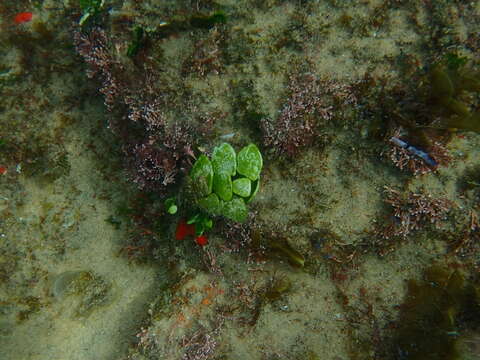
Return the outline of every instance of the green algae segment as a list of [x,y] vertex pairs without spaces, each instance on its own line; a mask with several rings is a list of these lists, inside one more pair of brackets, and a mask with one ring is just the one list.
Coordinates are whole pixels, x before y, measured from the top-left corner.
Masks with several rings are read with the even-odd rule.
[[238,173],[245,176],[253,181],[258,179],[263,165],[262,157],[260,152],[256,145],[250,144],[242,149],[239,153],[237,157],[237,169]]
[[191,176],[194,186],[195,192],[200,196],[205,196],[209,195],[212,191],[213,183],[213,170],[212,165],[210,161],[206,156],[202,154],[197,160],[193,166],[190,176]]

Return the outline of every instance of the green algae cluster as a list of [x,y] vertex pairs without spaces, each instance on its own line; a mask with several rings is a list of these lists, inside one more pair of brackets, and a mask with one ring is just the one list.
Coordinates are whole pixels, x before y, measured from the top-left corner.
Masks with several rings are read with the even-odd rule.
[[408,291],[405,302],[402,304],[399,322],[399,326],[394,342],[393,351],[397,359],[408,360],[454,360],[465,359],[467,355],[462,353],[460,345],[463,341],[463,336],[468,334],[473,330],[479,331],[480,325],[480,285],[474,281],[468,281],[460,271],[437,266],[433,266],[425,271],[425,281],[410,280],[408,284]]
[[[164,39],[173,36],[177,36],[182,33],[197,30],[195,29],[204,30],[208,30],[217,25],[225,24],[227,20],[227,16],[221,11],[217,11],[209,15],[200,13],[189,16],[182,16],[184,15],[177,16],[168,21],[162,21],[155,29],[144,29],[137,26],[134,30],[134,38],[136,38],[131,45],[135,48],[136,47],[135,43],[139,41],[139,28],[142,33],[141,38],[145,40],[144,36],[148,35],[154,39]],[[131,49],[129,49],[130,56],[134,56],[137,50],[136,48],[133,54]]]
[[220,215],[238,222],[242,222],[246,220],[248,213],[246,204],[252,201],[259,189],[260,175],[263,165],[262,155],[256,145],[252,144],[245,146],[237,155],[231,144],[224,143],[214,149],[211,159],[202,154],[193,165],[190,175],[198,206],[208,213],[214,215]]
[[[179,34],[183,32],[190,31],[197,29],[209,30],[218,24],[225,24],[227,17],[223,12],[217,11],[210,15],[201,14],[197,14],[185,19],[175,19],[171,21],[165,21],[160,23],[157,28],[145,28],[139,25],[134,26],[132,30],[132,39],[127,51],[127,56],[132,57],[137,55],[141,48],[146,47],[150,43],[152,39],[162,39]],[[100,11],[101,7],[97,0],[94,0],[93,3],[98,3],[99,6],[95,5],[87,7],[87,13],[84,9],[85,14],[82,18],[90,16],[89,14],[93,11],[93,15],[101,12]],[[93,1],[92,0],[82,0],[88,3]],[[82,20],[80,20],[80,25],[82,25]]]

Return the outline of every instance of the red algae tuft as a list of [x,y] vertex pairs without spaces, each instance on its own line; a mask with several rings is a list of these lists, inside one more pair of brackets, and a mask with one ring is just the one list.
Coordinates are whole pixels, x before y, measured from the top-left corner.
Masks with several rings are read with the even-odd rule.
[[203,247],[204,246],[208,244],[208,238],[204,235],[200,235],[202,236],[197,236],[195,239],[195,241],[198,245]]
[[187,224],[185,220],[182,219],[178,224],[176,230],[175,236],[176,240],[183,240],[186,236],[195,235],[195,226],[190,224]]
[[14,22],[17,24],[22,24],[31,21],[33,17],[33,13],[31,12],[21,12],[17,14],[16,14],[14,18]]

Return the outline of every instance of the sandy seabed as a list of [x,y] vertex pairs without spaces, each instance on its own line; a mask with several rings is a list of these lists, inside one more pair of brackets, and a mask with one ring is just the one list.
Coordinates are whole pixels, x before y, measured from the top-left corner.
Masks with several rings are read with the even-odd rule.
[[[420,177],[397,168],[387,155],[391,144],[374,131],[375,109],[399,87],[450,54],[467,59],[469,67],[478,64],[480,4],[460,1],[360,1],[347,4],[339,1],[232,1],[107,1],[99,22],[109,37],[113,59],[143,74],[151,70],[169,105],[163,109],[167,120],[196,124],[209,116],[217,119],[208,135],[198,134],[196,153],[208,151],[228,138],[236,149],[257,141],[264,155],[261,190],[250,207],[258,231],[279,236],[304,260],[300,268],[287,256],[247,245],[236,249],[223,231],[211,232],[208,246],[201,248],[190,239],[176,241],[174,234],[179,217],[162,217],[162,232],[154,235],[154,249],[143,262],[132,258],[132,235],[137,230],[120,210],[145,195],[133,182],[125,166],[122,139],[107,126],[123,110],[107,111],[98,79],[88,79],[84,61],[75,51],[72,35],[82,11],[76,2],[47,0],[1,3],[0,108],[0,360],[190,359],[411,359],[395,347],[395,330],[399,322],[399,311],[407,293],[407,279],[422,280],[425,269],[434,265],[461,270],[467,279],[478,278],[478,246],[474,244],[478,206],[479,134],[469,131],[454,133],[446,146],[451,158],[448,164]],[[293,78],[307,74],[320,84],[309,100],[319,107],[311,114],[321,130],[291,158],[276,155],[275,146],[264,146],[260,121],[280,118],[293,97],[287,89],[299,89]],[[384,187],[428,194],[451,201],[450,211],[435,224],[394,239],[383,239],[377,232],[392,219]],[[125,55],[134,25],[157,32],[162,22],[184,21],[195,14],[213,14],[216,10],[226,14],[226,22],[201,30],[183,29],[160,39],[153,36],[133,60]],[[12,18],[21,11],[33,12],[32,21],[16,25]],[[468,330],[469,341],[478,343],[480,324]],[[376,84],[362,92],[357,89],[369,78]],[[480,359],[473,349],[461,359]],[[392,121],[383,107],[384,124]],[[471,94],[473,106],[478,103],[478,94]],[[240,227],[232,232],[241,237]],[[131,86],[137,92],[141,82]]]

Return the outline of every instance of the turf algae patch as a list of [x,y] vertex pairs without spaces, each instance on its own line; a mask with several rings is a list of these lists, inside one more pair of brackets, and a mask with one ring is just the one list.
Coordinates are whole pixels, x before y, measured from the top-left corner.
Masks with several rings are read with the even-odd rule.
[[114,287],[99,276],[89,271],[67,271],[56,276],[51,287],[51,293],[58,301],[68,301],[68,310],[71,316],[75,318],[83,318],[87,317],[95,310],[111,303],[114,299]]

